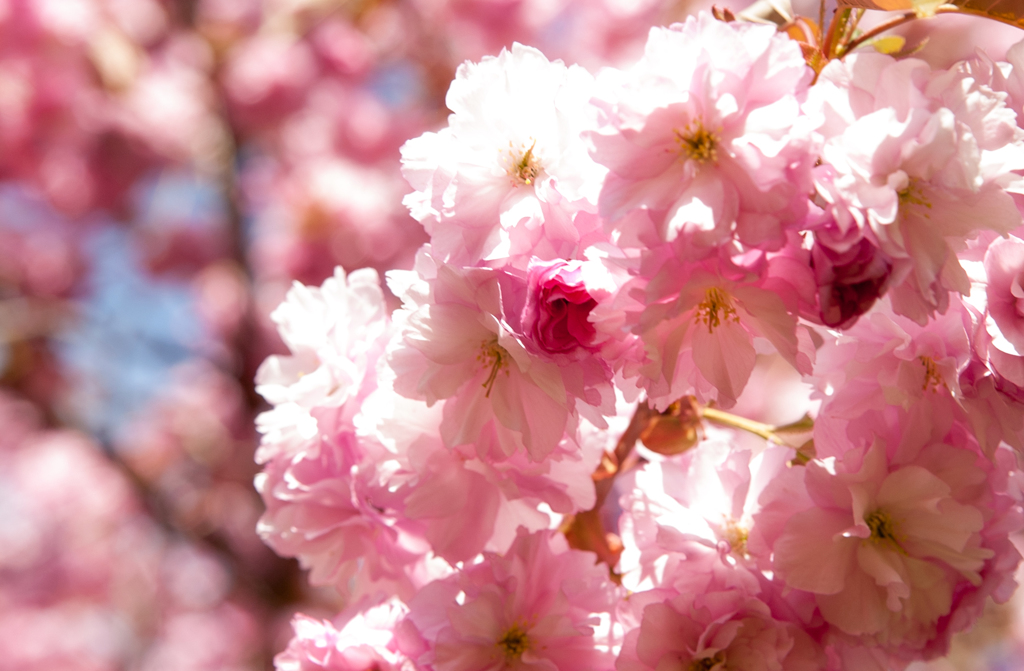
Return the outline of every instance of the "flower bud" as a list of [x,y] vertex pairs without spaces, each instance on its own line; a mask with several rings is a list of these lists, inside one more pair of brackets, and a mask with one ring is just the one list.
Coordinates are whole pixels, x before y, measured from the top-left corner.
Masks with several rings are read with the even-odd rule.
[[597,350],[593,346],[596,330],[589,320],[590,313],[597,303],[584,284],[581,262],[557,260],[548,262],[532,259],[527,276],[528,295],[522,318],[522,323],[525,334],[538,349],[549,354],[571,353],[581,348],[591,351]]

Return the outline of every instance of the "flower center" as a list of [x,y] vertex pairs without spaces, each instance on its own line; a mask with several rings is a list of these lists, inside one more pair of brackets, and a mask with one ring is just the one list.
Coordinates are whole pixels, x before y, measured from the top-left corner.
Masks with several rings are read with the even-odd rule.
[[490,368],[489,374],[482,386],[487,390],[485,396],[488,399],[495,381],[499,373],[503,370],[508,374],[508,364],[510,356],[507,350],[498,344],[497,339],[485,340],[482,344],[481,350],[476,359],[481,362],[485,369]]
[[533,184],[541,172],[542,168],[534,152],[537,140],[533,140],[528,149],[524,142],[517,151],[510,141],[509,158],[507,162],[506,172],[511,177],[512,185],[517,186],[522,185],[529,186]]
[[517,624],[511,627],[497,643],[497,647],[501,648],[507,660],[512,660],[519,659],[523,653],[530,647],[530,641],[525,631]]
[[739,317],[731,301],[729,294],[716,287],[706,289],[705,299],[697,306],[695,316],[695,323],[703,323],[708,326],[709,333],[713,333],[723,320],[730,319],[734,322],[739,323]]
[[940,385],[948,389],[948,386],[938,369],[937,365],[932,358],[923,355],[918,357],[925,370],[925,375],[922,389],[926,391],[930,389],[937,391]]
[[903,189],[898,192],[899,203],[901,207],[908,207],[912,205],[918,205],[923,206],[928,209],[931,209],[932,205],[925,196],[919,184],[918,180],[911,178]]
[[725,657],[723,652],[719,651],[712,657],[705,657],[701,659],[692,661],[687,671],[712,671],[713,669],[720,668],[724,665]]
[[718,137],[712,132],[706,129],[700,119],[695,119],[689,123],[683,131],[675,130],[676,139],[684,156],[701,164],[708,162],[713,162],[717,160],[717,149]]
[[735,554],[743,557],[747,557],[746,545],[749,535],[749,529],[738,521],[729,517],[725,522],[722,528],[722,536],[724,540],[730,544],[731,550]]
[[894,546],[898,549],[902,549],[899,544],[897,534],[897,525],[895,521],[888,513],[882,510],[876,510],[865,516],[865,521],[871,532],[870,540],[876,543],[888,543]]

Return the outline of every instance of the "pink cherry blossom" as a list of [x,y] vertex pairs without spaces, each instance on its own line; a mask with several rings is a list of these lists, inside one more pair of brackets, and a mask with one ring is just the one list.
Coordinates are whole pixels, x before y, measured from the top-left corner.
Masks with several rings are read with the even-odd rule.
[[302,452],[289,459],[280,454],[257,476],[256,485],[267,507],[257,529],[264,541],[282,555],[297,557],[309,571],[312,584],[343,586],[353,594],[372,593],[380,588],[408,596],[420,585],[422,577],[445,572],[442,566],[432,567],[427,556],[429,545],[422,537],[401,527],[402,497],[389,490],[379,471],[388,467],[379,447],[375,459],[362,461],[360,453],[365,449],[374,447],[349,433],[320,438],[323,443],[315,452]]
[[478,442],[481,435],[494,435],[494,440],[480,442],[495,447],[502,459],[523,448],[535,462],[551,454],[567,431],[572,431],[579,411],[600,424],[600,415],[592,410],[613,404],[608,377],[597,364],[598,377],[587,374],[591,367],[572,367],[530,352],[510,322],[518,321],[522,309],[508,309],[506,305],[524,305],[526,293],[524,281],[512,275],[486,268],[460,268],[436,263],[424,253],[419,256],[418,274],[389,274],[392,289],[406,300],[406,307],[395,318],[403,324],[401,337],[389,349],[388,362],[395,372],[395,390],[403,395],[433,403],[446,398],[441,434],[446,444],[451,447]]
[[590,123],[591,112],[587,105],[593,87],[592,76],[580,67],[550,61],[538,51],[517,43],[497,56],[460,66],[445,101],[452,111],[447,128],[409,141],[403,148],[403,173],[416,190],[405,199],[414,217],[423,223],[432,238],[432,245],[439,259],[459,265],[516,265],[524,270],[531,256],[571,258],[584,234],[596,231],[598,219],[584,214],[576,225],[577,212],[593,212],[603,169],[591,160],[580,134]]
[[841,329],[849,327],[885,293],[892,271],[892,262],[867,238],[863,238],[846,250],[838,251],[816,239],[811,251],[811,259],[818,288],[819,316],[824,325]]
[[[967,421],[967,414],[961,402],[963,395],[959,387],[959,374],[971,358],[971,344],[964,324],[965,313],[958,300],[946,313],[921,326],[911,319],[894,314],[886,298],[841,335],[827,338],[819,352],[812,380],[824,402],[815,425],[842,426],[851,430],[870,425],[868,414],[887,415],[897,410],[914,413],[935,413],[934,423],[948,425],[954,421]],[[818,456],[841,456],[840,453],[825,452],[826,445],[818,447]]]
[[993,346],[1001,352],[1019,357],[1024,355],[1024,241],[1015,237],[995,241],[987,250],[984,263],[987,278],[986,301],[988,316],[986,326],[993,339]]
[[275,670],[283,671],[412,671],[413,665],[398,652],[393,644],[394,628],[408,610],[398,599],[392,599],[357,614],[338,630],[329,621],[319,621],[303,615],[296,615],[292,622],[295,635],[286,649],[274,658]]
[[370,398],[357,420],[363,432],[379,440],[391,454],[388,466],[378,471],[383,485],[394,491],[396,524],[426,541],[434,554],[452,564],[470,560],[484,550],[504,551],[512,541],[510,530],[521,524],[534,530],[550,528],[552,519],[536,510],[539,501],[548,502],[553,508],[568,511],[574,508],[566,499],[567,484],[558,480],[553,465],[567,456],[562,454],[529,468],[518,468],[530,462],[524,456],[514,462],[497,467],[478,458],[476,446],[469,445],[448,449],[440,438],[443,403],[428,407],[425,403],[401,397],[388,388],[383,388]]
[[384,472],[387,484],[402,501],[403,527],[419,534],[428,541],[435,554],[452,563],[471,559],[483,551],[505,552],[511,543],[519,526],[534,531],[551,528],[561,522],[563,516],[586,510],[594,505],[595,491],[590,477],[605,451],[611,449],[607,432],[583,420],[576,436],[566,436],[553,453],[538,463],[521,451],[499,461],[490,457],[496,450],[477,444],[447,448],[439,437],[443,414],[443,401],[429,408],[425,403],[398,396],[385,384],[368,398],[356,422],[361,431],[383,445],[393,455],[394,465]]
[[678,572],[698,571],[697,566],[687,569],[688,553],[673,554],[678,538],[698,543],[729,556],[731,563],[752,568],[760,548],[749,544],[755,514],[759,511],[758,498],[765,487],[785,469],[794,452],[788,448],[775,445],[756,455],[736,445],[732,432],[706,427],[706,438],[697,448],[677,457],[651,461],[624,480],[625,493],[621,502],[624,512],[620,522],[626,549],[618,565],[625,585],[635,591],[654,588],[665,582],[666,564],[679,564]]
[[755,525],[764,519],[774,554],[772,565],[775,577],[791,589],[813,593],[817,608],[837,640],[880,649],[901,663],[945,653],[950,634],[968,626],[980,613],[980,604],[988,593],[1005,599],[1020,555],[993,530],[1020,525],[1019,515],[1005,493],[1005,460],[995,467],[975,450],[957,447],[925,435],[903,436],[890,430],[870,445],[850,449],[839,458],[811,462],[804,468],[803,489],[789,485],[777,490],[770,485],[762,499],[765,506]]
[[947,310],[950,291],[969,292],[969,281],[956,256],[966,240],[984,229],[1005,233],[1021,224],[1021,217],[1004,187],[1015,181],[1010,171],[1024,166],[1024,150],[1013,112],[1005,106],[1004,98],[973,77],[964,67],[934,73],[925,62],[909,59],[898,61],[882,54],[858,53],[844,60],[833,60],[824,70],[808,101],[808,113],[820,120],[823,164],[816,169],[818,193],[827,203],[840,233],[853,242],[865,235],[892,261],[891,295],[895,311],[923,324],[930,314]]
[[296,284],[272,316],[292,354],[288,356],[271,356],[264,361],[257,374],[257,391],[275,406],[257,418],[257,425],[265,435],[257,460],[265,461],[278,453],[293,454],[317,435],[318,427],[314,412],[318,408],[338,408],[374,388],[373,367],[382,350],[389,323],[377,274],[369,269],[354,272],[348,278],[340,268],[319,288]]
[[798,623],[777,619],[767,604],[758,598],[759,584],[751,575],[729,565],[718,552],[707,548],[679,543],[679,549],[686,547],[689,563],[666,569],[662,588],[636,594],[631,599],[630,608],[639,612],[639,626],[629,630],[623,643],[623,650],[616,662],[616,671],[637,671],[668,668],[705,669],[726,668],[808,670],[822,668],[824,653]]
[[804,285],[811,283],[809,268],[793,264],[780,257],[778,269],[772,261],[756,255],[746,268],[727,260],[710,259],[695,264],[678,257],[666,248],[646,256],[636,278],[620,290],[620,296],[640,302],[626,305],[627,319],[642,345],[645,358],[637,370],[625,369],[626,376],[639,375],[637,385],[644,388],[657,407],[662,408],[683,395],[694,394],[703,402],[714,398],[725,407],[733,405],[745,386],[756,360],[755,337],[763,338],[799,371],[809,372],[814,350],[807,334],[797,321]]
[[668,28],[652,28],[642,59],[628,73],[608,73],[594,101],[604,114],[599,130],[590,134],[596,160],[610,169],[600,195],[601,214],[615,223],[636,208],[645,208],[657,224],[662,241],[681,239],[689,255],[736,238],[751,246],[778,247],[785,227],[797,222],[806,201],[812,160],[806,127],[801,122],[798,110],[812,75],[795,42],[776,34],[772,27],[720,22],[704,13]]
[[569,549],[561,536],[548,532],[528,534],[521,530],[508,552],[501,555],[486,553],[482,562],[468,566],[447,581],[426,586],[409,604],[408,628],[400,638],[400,648],[419,665],[443,671],[470,671],[488,669],[611,669],[614,661],[613,646],[617,644],[610,618],[619,592],[593,554]]
[[1024,362],[1011,339],[1020,340],[1015,334],[1020,321],[1016,311],[1014,291],[1015,275],[1015,256],[1020,246],[1018,237],[996,240],[986,249],[983,262],[973,264],[972,291],[964,302],[965,323],[971,336],[972,354],[971,360],[961,374],[960,384],[964,394],[964,402],[976,435],[989,454],[1002,440],[1019,449],[1024,449],[1024,415],[1021,411],[1024,400]]
[[990,454],[1003,442],[1019,451],[1024,450],[1024,413],[1021,406],[1022,401],[1015,387],[993,373],[982,357],[974,357],[960,374],[959,385],[964,397],[962,402],[966,410],[974,433],[986,454]]

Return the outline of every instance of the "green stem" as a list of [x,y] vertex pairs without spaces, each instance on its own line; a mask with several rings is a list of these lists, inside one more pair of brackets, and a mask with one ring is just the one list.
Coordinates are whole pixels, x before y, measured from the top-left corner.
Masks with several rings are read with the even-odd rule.
[[779,444],[783,444],[782,440],[774,431],[776,427],[742,417],[713,408],[705,407],[699,411],[703,418],[714,423],[746,431],[759,436],[768,441]]
[[860,21],[863,17],[866,11],[863,8],[854,10],[852,20],[847,23],[842,39],[837,46],[837,56],[840,48],[845,50],[845,45],[849,43],[855,33]]

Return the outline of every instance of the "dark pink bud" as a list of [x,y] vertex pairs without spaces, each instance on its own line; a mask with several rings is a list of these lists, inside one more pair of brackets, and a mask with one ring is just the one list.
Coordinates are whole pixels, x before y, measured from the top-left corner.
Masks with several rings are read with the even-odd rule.
[[581,348],[591,350],[596,332],[589,320],[590,313],[597,303],[585,286],[580,261],[541,261],[534,258],[529,265],[527,281],[528,295],[522,318],[524,332],[539,350],[552,354],[569,353]]
[[842,253],[816,241],[811,251],[811,261],[818,289],[819,311],[823,323],[830,327],[845,328],[852,326],[860,315],[866,312],[885,291],[893,267],[888,258],[865,237]]

